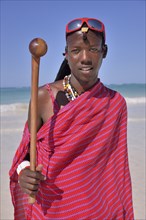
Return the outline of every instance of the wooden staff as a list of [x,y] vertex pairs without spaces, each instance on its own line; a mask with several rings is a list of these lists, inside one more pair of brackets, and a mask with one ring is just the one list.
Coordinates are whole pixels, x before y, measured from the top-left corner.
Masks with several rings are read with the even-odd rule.
[[[36,153],[37,135],[37,126],[38,108],[38,87],[39,75],[40,57],[46,54],[47,50],[47,46],[46,42],[42,39],[38,38],[36,38],[32,40],[29,45],[29,49],[32,55],[32,65],[31,84],[31,96],[30,115],[30,135],[31,133],[30,140],[30,170],[35,171],[36,169]],[[35,202],[35,196],[30,196],[29,199],[29,203],[32,204]]]

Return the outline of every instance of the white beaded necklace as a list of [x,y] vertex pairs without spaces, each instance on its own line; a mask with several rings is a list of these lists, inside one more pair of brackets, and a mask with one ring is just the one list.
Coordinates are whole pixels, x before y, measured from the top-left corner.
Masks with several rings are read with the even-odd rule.
[[65,76],[63,80],[63,85],[65,93],[66,96],[69,101],[71,101],[77,98],[79,95],[75,89],[71,84],[70,81],[71,75],[67,75],[69,76]]

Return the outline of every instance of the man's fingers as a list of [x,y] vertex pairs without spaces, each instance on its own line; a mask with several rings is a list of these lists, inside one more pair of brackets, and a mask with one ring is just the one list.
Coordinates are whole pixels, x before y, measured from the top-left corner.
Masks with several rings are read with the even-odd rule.
[[44,165],[40,164],[36,167],[36,171],[41,172],[42,172],[43,166]]
[[23,193],[24,192],[29,195],[36,195],[38,191],[39,190],[34,191],[36,190],[33,191],[28,189],[23,189]]
[[26,182],[26,177],[35,178],[33,179],[41,180],[45,180],[45,177],[40,173],[42,172],[36,171],[37,172],[31,171],[31,170],[27,168],[27,170],[26,168],[23,172],[23,175],[20,174],[20,179],[21,179]]
[[21,182],[25,184],[28,183],[29,184],[38,185],[40,183],[40,179],[38,179],[26,176],[24,178],[23,176],[18,180]]
[[[36,167],[36,171],[41,173],[43,169],[43,165],[41,164],[40,164]],[[45,176],[41,174],[42,176],[41,175],[41,180],[46,180],[46,177]]]
[[37,191],[39,186],[39,184],[34,184],[26,183],[27,182],[21,184],[21,188],[26,189],[32,191]]
[[21,188],[23,191],[24,192],[30,195],[35,195],[37,194],[40,182],[40,181],[44,181],[46,179],[44,175],[41,174],[41,172],[43,168],[43,166],[42,165],[38,165],[36,169],[36,171],[31,171],[29,168],[23,169],[18,178],[19,180],[19,184]]

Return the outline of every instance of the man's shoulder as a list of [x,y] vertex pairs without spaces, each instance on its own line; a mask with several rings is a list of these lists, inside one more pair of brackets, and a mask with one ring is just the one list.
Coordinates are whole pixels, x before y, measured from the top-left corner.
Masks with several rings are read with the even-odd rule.
[[38,92],[38,96],[39,98],[43,98],[48,95],[47,86],[49,84],[45,84],[45,85],[39,87]]
[[63,80],[60,80],[53,82],[49,84],[52,90],[56,90],[58,93],[58,91],[62,91],[63,89]]
[[60,81],[50,82],[52,83],[47,83],[39,87],[38,92],[39,99],[40,97],[41,99],[47,97],[52,93],[54,97],[56,96],[57,92],[63,90],[63,87],[62,80],[58,80]]
[[111,98],[115,100],[124,104],[125,106],[126,102],[126,101],[123,95],[118,91],[108,87],[109,86],[104,86],[104,87],[108,93]]

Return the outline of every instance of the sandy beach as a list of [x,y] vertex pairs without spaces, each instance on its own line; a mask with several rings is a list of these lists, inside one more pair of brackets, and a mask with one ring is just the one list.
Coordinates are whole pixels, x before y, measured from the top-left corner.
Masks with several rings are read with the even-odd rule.
[[[133,199],[134,207],[135,219],[142,220],[146,219],[145,208],[145,148],[145,109],[144,105],[137,106],[135,105],[129,105],[128,108],[129,113],[128,126],[128,143],[129,161],[131,173],[133,192]],[[1,216],[1,220],[13,220],[13,207],[11,201],[10,193],[9,188],[9,179],[8,172],[12,163],[12,159],[21,139],[24,124],[26,120],[27,116],[27,110],[21,110],[23,111],[3,112],[1,114]]]

